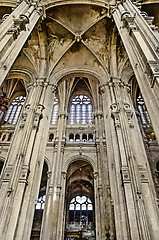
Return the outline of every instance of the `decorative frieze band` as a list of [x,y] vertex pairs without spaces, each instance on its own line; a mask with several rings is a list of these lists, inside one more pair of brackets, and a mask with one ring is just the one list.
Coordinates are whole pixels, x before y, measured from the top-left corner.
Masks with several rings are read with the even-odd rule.
[[124,87],[126,88],[128,92],[130,92],[130,88],[131,88],[130,84],[126,83],[121,80],[121,78],[117,77],[111,77],[109,81],[106,83],[99,86],[99,91],[101,94],[105,93],[106,88],[109,87]]

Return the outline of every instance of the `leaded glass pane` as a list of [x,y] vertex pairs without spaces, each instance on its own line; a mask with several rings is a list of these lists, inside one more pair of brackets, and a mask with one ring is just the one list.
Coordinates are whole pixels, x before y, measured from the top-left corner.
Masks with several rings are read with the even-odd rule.
[[11,105],[10,105],[5,117],[4,122],[6,122],[10,124],[16,124],[20,114],[22,107],[24,104],[26,97],[22,96],[18,96],[20,97],[16,97],[12,102]]
[[70,108],[69,120],[70,124],[81,124],[92,123],[93,119],[93,110],[91,101],[86,95],[82,95],[82,94],[74,97],[71,103]]
[[58,100],[55,96],[54,100],[53,109],[52,111],[51,124],[56,124],[57,123],[58,111]]

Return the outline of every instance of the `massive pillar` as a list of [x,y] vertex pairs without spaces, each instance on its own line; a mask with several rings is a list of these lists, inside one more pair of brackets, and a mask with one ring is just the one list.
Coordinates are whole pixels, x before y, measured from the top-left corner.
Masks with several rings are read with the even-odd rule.
[[11,68],[14,62],[18,56],[24,45],[30,35],[41,15],[41,8],[38,7],[36,3],[33,2],[23,1],[21,3],[0,26],[0,30],[1,34],[0,39],[0,72],[1,78],[0,83],[1,85],[4,79],[5,79]]
[[150,115],[156,136],[159,142],[159,127],[158,123],[159,105],[159,96],[158,92],[159,82],[159,69],[158,71],[159,55],[158,51],[159,45],[159,33],[155,29],[152,24],[152,18],[151,20],[145,16],[145,12],[144,15],[131,0],[127,0],[125,1],[119,1],[112,11],[112,15],[122,40],[130,61],[140,88],[143,97]]
[[58,85],[58,93],[60,101],[60,107],[58,117],[57,131],[56,131],[54,151],[53,156],[53,160],[52,164],[51,173],[48,184],[48,191],[47,204],[46,208],[44,212],[44,220],[43,218],[44,223],[40,240],[45,239],[47,240],[52,239],[63,239],[64,237],[64,230],[63,226],[64,222],[64,209],[65,187],[65,179],[62,173],[63,155],[64,151],[65,139],[65,129],[67,117],[65,110],[66,94],[66,81],[65,81]]
[[44,156],[49,126],[49,121],[51,116],[52,102],[52,87],[48,84],[44,84],[44,80],[38,78],[35,83],[30,88],[29,93],[14,135],[8,156],[8,159],[2,175],[1,192],[1,236],[5,239],[23,239],[27,239],[32,226],[32,221],[29,220],[31,215],[33,219],[35,201],[38,196],[38,191],[40,184],[42,168],[43,168]]
[[[128,86],[118,78],[111,78],[110,83],[105,88],[103,95],[103,100],[106,105],[106,101],[109,100],[111,111],[104,109],[106,134],[112,142],[108,143],[108,159],[110,170],[110,181],[112,196],[114,203],[114,208],[115,220],[117,239],[155,239],[157,240],[159,231],[156,196],[147,158],[137,120],[128,90]],[[112,116],[114,122],[112,125],[112,120],[110,119],[110,115]],[[113,153],[110,145],[111,143],[113,146]],[[111,134],[109,129],[109,125],[111,128]],[[112,182],[112,181],[116,183],[116,187]],[[112,157],[111,152],[112,152],[114,157]]]

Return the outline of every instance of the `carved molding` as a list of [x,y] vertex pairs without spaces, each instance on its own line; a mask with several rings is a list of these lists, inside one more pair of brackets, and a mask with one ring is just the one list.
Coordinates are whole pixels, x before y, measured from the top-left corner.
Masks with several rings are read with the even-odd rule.
[[34,113],[33,128],[35,128],[33,129],[38,128],[40,120],[41,120],[43,116],[42,113],[43,109],[45,108],[44,105],[40,104],[38,104],[36,111]]
[[4,175],[2,179],[2,182],[9,182],[13,168],[13,164],[12,166],[7,166],[5,170]]
[[25,183],[27,186],[28,182],[28,178],[30,171],[29,166],[25,165],[23,165],[21,171],[20,178],[19,179],[19,183]]
[[118,130],[119,129],[121,128],[120,117],[119,118],[120,110],[119,111],[118,107],[117,103],[113,103],[110,107],[112,111],[111,115],[114,120],[115,126]]
[[130,175],[128,167],[124,166],[126,167],[122,167],[121,170],[122,180],[124,184],[127,183],[131,183]]

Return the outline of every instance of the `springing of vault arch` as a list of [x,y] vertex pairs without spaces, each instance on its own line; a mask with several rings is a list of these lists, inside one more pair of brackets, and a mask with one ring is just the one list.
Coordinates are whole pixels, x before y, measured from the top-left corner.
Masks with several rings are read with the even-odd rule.
[[83,155],[76,155],[72,157],[67,160],[64,165],[63,172],[67,173],[68,167],[69,169],[70,164],[76,161],[81,160],[86,162],[90,164],[93,169],[94,173],[97,172],[97,168],[95,163],[94,160],[93,161],[90,157]]

